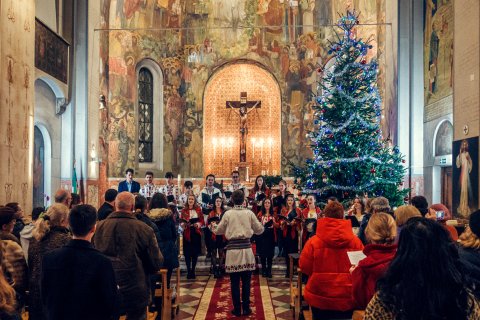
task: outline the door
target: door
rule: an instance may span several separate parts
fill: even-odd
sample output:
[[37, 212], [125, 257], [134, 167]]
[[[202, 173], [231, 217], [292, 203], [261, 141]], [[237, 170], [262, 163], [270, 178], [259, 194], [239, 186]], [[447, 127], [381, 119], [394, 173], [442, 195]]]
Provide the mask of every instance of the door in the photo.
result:
[[452, 167], [442, 167], [441, 172], [441, 178], [442, 176], [441, 184], [442, 188], [441, 189], [441, 201], [450, 211], [453, 215], [452, 206]]

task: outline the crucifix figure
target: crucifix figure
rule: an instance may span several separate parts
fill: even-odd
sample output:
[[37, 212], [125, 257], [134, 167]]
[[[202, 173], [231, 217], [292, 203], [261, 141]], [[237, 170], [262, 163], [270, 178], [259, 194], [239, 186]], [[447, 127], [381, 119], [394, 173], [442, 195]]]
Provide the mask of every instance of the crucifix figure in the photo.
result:
[[226, 107], [231, 109], [240, 116], [240, 162], [246, 162], [246, 148], [248, 129], [247, 121], [249, 113], [256, 108], [261, 108], [261, 101], [247, 101], [247, 92], [241, 92], [240, 97], [240, 101], [226, 101]]

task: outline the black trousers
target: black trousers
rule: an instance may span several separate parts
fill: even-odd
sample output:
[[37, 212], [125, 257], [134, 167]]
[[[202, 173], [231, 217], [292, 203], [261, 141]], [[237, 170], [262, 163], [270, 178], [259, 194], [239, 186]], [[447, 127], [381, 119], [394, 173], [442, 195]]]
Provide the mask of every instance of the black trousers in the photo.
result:
[[311, 307], [313, 320], [320, 320], [347, 319], [351, 319], [352, 317], [353, 311], [341, 311], [327, 310], [323, 310], [313, 307]]
[[262, 267], [262, 272], [266, 272], [271, 273], [272, 268], [272, 264], [273, 258], [272, 256], [266, 256], [260, 255]]
[[[250, 295], [251, 279], [252, 271], [242, 271], [240, 272], [230, 273], [231, 289], [232, 298], [234, 310], [240, 312], [241, 308], [245, 311], [249, 309], [250, 305]], [[242, 283], [242, 301], [240, 301], [240, 279]]]

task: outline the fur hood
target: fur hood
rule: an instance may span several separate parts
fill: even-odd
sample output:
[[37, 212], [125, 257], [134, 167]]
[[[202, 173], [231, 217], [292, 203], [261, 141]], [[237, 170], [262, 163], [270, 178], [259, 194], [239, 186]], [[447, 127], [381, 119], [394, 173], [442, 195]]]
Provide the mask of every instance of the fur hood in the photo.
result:
[[156, 209], [152, 209], [147, 215], [148, 217], [154, 221], [164, 220], [172, 216], [173, 215], [170, 209], [162, 208], [158, 208]]

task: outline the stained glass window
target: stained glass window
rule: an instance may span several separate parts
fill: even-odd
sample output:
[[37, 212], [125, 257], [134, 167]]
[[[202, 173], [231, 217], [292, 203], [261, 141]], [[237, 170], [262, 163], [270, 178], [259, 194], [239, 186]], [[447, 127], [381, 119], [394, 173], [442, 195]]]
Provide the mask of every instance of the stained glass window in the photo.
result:
[[146, 68], [141, 68], [139, 72], [138, 85], [138, 158], [141, 163], [153, 161], [153, 90], [154, 86], [152, 73]]

